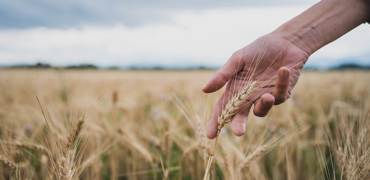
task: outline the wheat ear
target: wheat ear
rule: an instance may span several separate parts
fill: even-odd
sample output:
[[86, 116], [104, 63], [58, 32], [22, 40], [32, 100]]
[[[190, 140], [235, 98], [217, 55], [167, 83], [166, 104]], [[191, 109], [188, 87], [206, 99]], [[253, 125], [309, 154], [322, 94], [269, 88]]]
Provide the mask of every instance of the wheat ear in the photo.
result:
[[256, 82], [254, 81], [249, 84], [245, 85], [241, 90], [230, 99], [223, 109], [218, 119], [217, 135], [219, 134], [221, 130], [227, 123], [231, 122], [232, 119], [240, 110], [242, 103], [246, 101], [249, 96], [254, 90], [256, 86]]
[[12, 161], [1, 155], [0, 156], [0, 162], [1, 162], [5, 165], [13, 169], [15, 169], [19, 167], [19, 165]]
[[9, 145], [14, 146], [25, 149], [35, 150], [36, 151], [44, 154], [48, 156], [49, 157], [51, 157], [51, 152], [45, 147], [41, 145], [35, 144], [26, 143], [18, 142], [12, 142], [4, 141], [0, 141], [1, 144]]
[[82, 120], [80, 120], [77, 125], [75, 129], [72, 132], [68, 138], [67, 145], [66, 143], [66, 148], [69, 149], [73, 146], [78, 138], [81, 131], [82, 127], [84, 123], [84, 121]]

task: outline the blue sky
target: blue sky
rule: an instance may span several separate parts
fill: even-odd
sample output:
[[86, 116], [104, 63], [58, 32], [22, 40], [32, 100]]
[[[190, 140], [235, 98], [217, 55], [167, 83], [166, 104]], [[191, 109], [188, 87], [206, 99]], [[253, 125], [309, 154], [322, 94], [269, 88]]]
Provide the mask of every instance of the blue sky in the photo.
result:
[[[184, 65], [206, 65], [215, 66], [222, 65], [234, 51], [246, 45], [260, 36], [273, 30], [282, 23], [293, 17], [318, 1], [308, 0], [263, 0], [259, 1], [245, 0], [205, 0], [201, 1], [191, 0], [169, 0], [165, 1], [145, 0], [127, 1], [117, 0], [0, 0], [0, 64], [33, 63], [39, 61], [47, 62], [56, 65], [61, 65], [85, 63], [92, 63], [103, 66], [113, 65], [124, 66], [135, 64]], [[333, 43], [315, 53], [309, 61], [309, 65], [328, 66], [355, 60], [356, 63], [370, 64], [370, 25], [364, 24]]]

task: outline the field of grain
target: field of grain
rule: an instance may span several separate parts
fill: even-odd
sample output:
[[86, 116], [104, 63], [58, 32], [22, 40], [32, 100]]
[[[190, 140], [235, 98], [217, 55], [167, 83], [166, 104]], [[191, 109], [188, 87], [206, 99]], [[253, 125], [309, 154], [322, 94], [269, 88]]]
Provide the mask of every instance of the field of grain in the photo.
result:
[[226, 127], [221, 133], [216, 145], [205, 137], [205, 127], [212, 106], [219, 94], [207, 95], [201, 92], [201, 87], [214, 72], [207, 71], [93, 71], [30, 70], [0, 70], [0, 179], [203, 179], [210, 153], [214, 153], [214, 163], [210, 164], [210, 179], [259, 179], [293, 180], [313, 179], [370, 179], [370, 72], [345, 71], [341, 72], [304, 72], [295, 89], [291, 98], [284, 104], [274, 107], [266, 118], [257, 118], [250, 114], [246, 134], [242, 137], [235, 137]]

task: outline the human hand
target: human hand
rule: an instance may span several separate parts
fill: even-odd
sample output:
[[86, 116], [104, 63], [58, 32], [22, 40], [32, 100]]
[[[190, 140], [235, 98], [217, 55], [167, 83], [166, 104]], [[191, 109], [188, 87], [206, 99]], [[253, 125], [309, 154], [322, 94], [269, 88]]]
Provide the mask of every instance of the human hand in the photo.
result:
[[253, 111], [256, 116], [262, 117], [266, 115], [273, 105], [277, 105], [282, 103], [290, 96], [291, 92], [297, 81], [301, 70], [308, 57], [307, 53], [287, 40], [276, 34], [268, 34], [258, 39], [252, 43], [234, 53], [222, 68], [217, 71], [212, 79], [204, 86], [203, 91], [206, 93], [212, 93], [222, 88], [227, 83], [226, 89], [214, 107], [208, 126], [207, 137], [214, 138], [217, 136], [218, 118], [223, 108], [230, 98], [233, 95], [245, 85], [247, 81], [252, 81], [263, 82], [264, 84], [250, 95], [248, 99], [243, 103], [238, 113], [234, 116], [230, 126], [235, 135], [240, 136], [244, 134], [248, 114], [253, 104]]

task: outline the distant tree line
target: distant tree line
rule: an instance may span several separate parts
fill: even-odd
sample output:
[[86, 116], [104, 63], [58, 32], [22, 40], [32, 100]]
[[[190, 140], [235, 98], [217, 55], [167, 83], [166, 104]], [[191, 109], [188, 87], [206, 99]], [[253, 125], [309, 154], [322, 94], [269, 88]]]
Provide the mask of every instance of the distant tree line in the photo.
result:
[[126, 67], [112, 66], [103, 68], [97, 66], [93, 64], [80, 64], [74, 65], [58, 66], [54, 66], [50, 64], [41, 62], [38, 62], [34, 64], [20, 64], [8, 66], [4, 66], [1, 68], [20, 69], [68, 69], [89, 70], [95, 70], [99, 69], [118, 70], [124, 69], [133, 70], [157, 70], [155, 71], [164, 70], [211, 70], [216, 69], [215, 67], [199, 66], [178, 67], [174, 67], [154, 66], [147, 66], [133, 65]]
[[5, 68], [11, 68], [18, 69], [16, 68], [25, 69], [98, 69], [98, 66], [91, 64], [80, 64], [76, 65], [58, 66], [53, 66], [47, 63], [37, 62], [39, 63], [31, 64], [21, 64], [8, 66]]
[[366, 70], [370, 70], [370, 65], [361, 65], [353, 63], [345, 63], [347, 64], [342, 64], [332, 68], [330, 69], [337, 70], [342, 70], [351, 69]]

